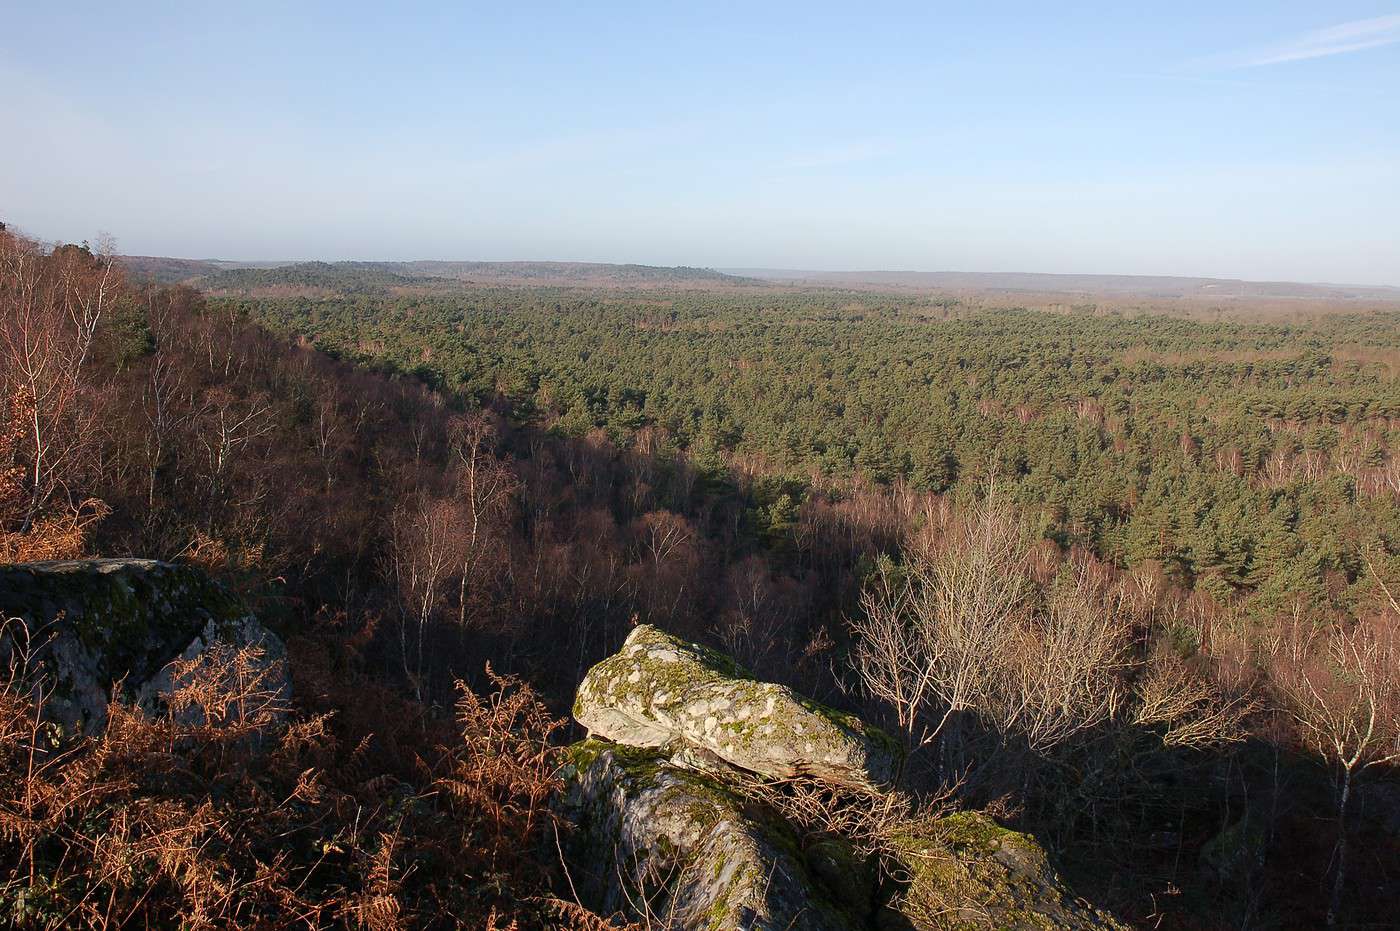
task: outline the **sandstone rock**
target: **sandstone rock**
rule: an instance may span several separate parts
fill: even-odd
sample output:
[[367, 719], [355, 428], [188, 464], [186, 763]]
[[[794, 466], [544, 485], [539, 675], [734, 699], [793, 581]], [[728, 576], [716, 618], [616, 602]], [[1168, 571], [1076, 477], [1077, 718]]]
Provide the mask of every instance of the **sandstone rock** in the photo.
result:
[[755, 681], [722, 656], [644, 625], [634, 630], [618, 653], [592, 668], [579, 688], [574, 714], [595, 736], [569, 749], [563, 812], [575, 824], [567, 859], [585, 905], [673, 931], [880, 929], [886, 931], [961, 931], [965, 929], [1020, 929], [1024, 931], [1122, 931], [1123, 925], [1072, 895], [1035, 841], [974, 812], [913, 824], [883, 845], [883, 875], [846, 840], [825, 830], [808, 833], [737, 785], [761, 777], [818, 777], [838, 785], [870, 790], [891, 780], [898, 757], [890, 741], [855, 718], [821, 707], [780, 686]]
[[[577, 826], [569, 843], [572, 880], [587, 903], [604, 914], [621, 913], [650, 927], [687, 931], [830, 931], [866, 927], [872, 893], [849, 876], [845, 891], [851, 900], [839, 901], [818, 881], [791, 828], [774, 812], [763, 810], [729, 791], [718, 777], [675, 767], [659, 752], [588, 740], [570, 749], [564, 809]], [[838, 841], [819, 851], [823, 866], [841, 860]]]
[[0, 619], [10, 621], [0, 636], [0, 658], [28, 649], [51, 678], [54, 690], [46, 706], [49, 714], [66, 728], [92, 730], [104, 724], [113, 684], [121, 681], [127, 696], [153, 711], [171, 687], [171, 662], [177, 658], [194, 659], [217, 641], [236, 648], [255, 644], [264, 651], [260, 661], [269, 676], [265, 688], [286, 695], [289, 689], [282, 662], [285, 653], [281, 640], [265, 628], [245, 606], [202, 571], [192, 567], [138, 559], [99, 559], [0, 566]]
[[1004, 929], [1008, 931], [1126, 931], [1126, 926], [1074, 896], [1049, 864], [1045, 853], [1032, 837], [1000, 827], [990, 818], [977, 812], [963, 812], [940, 819], [901, 838], [898, 844], [904, 884], [882, 916], [879, 925], [888, 930], [913, 928], [922, 931], [971, 931], [975, 929]]
[[619, 652], [591, 669], [579, 688], [573, 714], [591, 733], [629, 746], [661, 748], [696, 747], [740, 769], [771, 777], [809, 776], [847, 787], [873, 789], [892, 782], [898, 761], [898, 748], [890, 738], [856, 718], [807, 700], [782, 685], [755, 681], [724, 656], [677, 639], [647, 624], [635, 628]]

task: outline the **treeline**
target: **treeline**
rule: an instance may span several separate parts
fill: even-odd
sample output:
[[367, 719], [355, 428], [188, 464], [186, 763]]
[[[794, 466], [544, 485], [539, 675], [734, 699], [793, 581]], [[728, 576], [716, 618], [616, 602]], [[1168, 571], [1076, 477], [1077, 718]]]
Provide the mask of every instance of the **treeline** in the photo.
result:
[[[198, 275], [197, 285], [206, 292], [239, 295], [256, 295], [381, 296], [398, 293], [461, 293], [472, 281], [514, 285], [581, 285], [647, 287], [766, 287], [762, 281], [729, 275], [705, 268], [553, 262], [452, 262], [446, 261], [370, 262], [344, 261], [331, 263], [315, 261], [268, 266], [222, 269], [209, 263], [184, 263], [187, 273], [174, 281]], [[162, 280], [179, 261], [135, 257], [123, 259], [123, 263], [139, 274]]]
[[448, 284], [444, 279], [406, 274], [402, 266], [394, 263], [354, 262], [327, 263], [323, 262], [306, 262], [268, 268], [240, 268], [217, 271], [198, 279], [198, 286], [205, 291], [238, 293], [262, 289], [291, 288], [329, 293], [364, 294], [388, 294], [397, 288], [442, 286]]

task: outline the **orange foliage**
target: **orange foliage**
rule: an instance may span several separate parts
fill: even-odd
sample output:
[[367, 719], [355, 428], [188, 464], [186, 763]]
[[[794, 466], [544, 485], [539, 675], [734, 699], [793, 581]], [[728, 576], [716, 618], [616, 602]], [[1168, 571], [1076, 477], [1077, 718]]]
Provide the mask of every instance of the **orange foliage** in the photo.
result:
[[[563, 906], [549, 892], [550, 865], [534, 858], [544, 831], [553, 827], [547, 800], [555, 788], [555, 758], [546, 740], [562, 723], [547, 714], [530, 688], [490, 673], [495, 692], [481, 697], [462, 687], [458, 736], [421, 750], [409, 764], [365, 777], [378, 735], [338, 726], [335, 713], [289, 709], [250, 649], [181, 664], [164, 714], [152, 717], [118, 700], [112, 704], [105, 732], [88, 736], [61, 735], [42, 715], [48, 690], [43, 671], [17, 662], [0, 692], [0, 923], [39, 928], [78, 927], [351, 927], [385, 931], [406, 927], [601, 928], [604, 922], [577, 906]], [[380, 707], [384, 720], [400, 711], [391, 701]], [[344, 694], [361, 690], [352, 675]]]

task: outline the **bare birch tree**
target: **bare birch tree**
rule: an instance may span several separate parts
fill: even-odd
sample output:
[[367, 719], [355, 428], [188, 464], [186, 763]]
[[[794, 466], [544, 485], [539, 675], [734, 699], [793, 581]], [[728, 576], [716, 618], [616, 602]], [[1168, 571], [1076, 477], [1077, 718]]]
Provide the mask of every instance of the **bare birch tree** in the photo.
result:
[[1369, 770], [1400, 761], [1400, 635], [1396, 631], [1393, 618], [1381, 618], [1346, 629], [1339, 626], [1317, 627], [1298, 619], [1272, 643], [1270, 677], [1304, 744], [1329, 764], [1336, 774], [1337, 840], [1327, 920], [1328, 927], [1336, 927], [1346, 879], [1349, 829], [1348, 816], [1355, 785]]

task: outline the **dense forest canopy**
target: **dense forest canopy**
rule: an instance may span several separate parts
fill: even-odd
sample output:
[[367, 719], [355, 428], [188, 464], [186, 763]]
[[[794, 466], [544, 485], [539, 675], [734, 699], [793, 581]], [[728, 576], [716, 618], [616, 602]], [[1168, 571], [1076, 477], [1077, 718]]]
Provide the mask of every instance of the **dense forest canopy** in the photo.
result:
[[1360, 552], [1376, 543], [1393, 552], [1400, 543], [1400, 312], [1331, 315], [1300, 324], [1209, 322], [1161, 315], [1123, 316], [976, 310], [947, 300], [840, 292], [673, 294], [494, 289], [437, 297], [241, 301], [228, 305], [281, 332], [296, 333], [336, 356], [419, 377], [447, 391], [510, 399], [512, 416], [576, 436], [601, 427], [618, 443], [643, 430], [712, 469], [737, 455], [803, 489], [850, 476], [937, 492], [973, 490], [995, 474], [1056, 543], [1086, 546], [1121, 568], [1156, 563], [1172, 578], [1227, 603], [1252, 600], [1267, 611], [1300, 598], [1305, 606], [1345, 609], [1350, 585], [1363, 577]]

